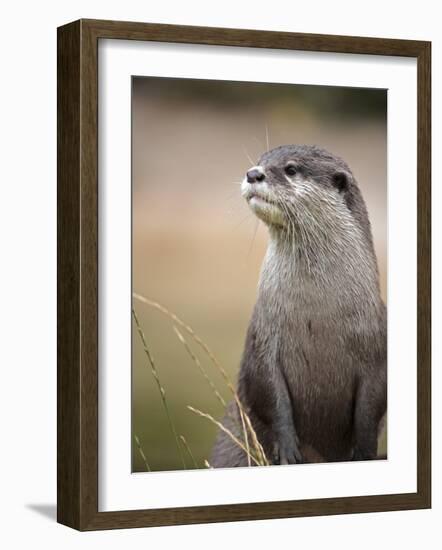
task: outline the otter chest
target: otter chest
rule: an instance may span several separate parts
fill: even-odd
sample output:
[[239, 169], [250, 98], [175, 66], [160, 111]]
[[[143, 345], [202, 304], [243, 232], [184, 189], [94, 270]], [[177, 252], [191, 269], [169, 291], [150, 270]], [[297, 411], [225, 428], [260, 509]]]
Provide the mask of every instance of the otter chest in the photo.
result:
[[353, 386], [355, 366], [343, 335], [345, 331], [340, 304], [316, 288], [305, 286], [294, 287], [290, 289], [274, 286], [272, 290], [266, 288], [265, 299], [260, 300], [261, 331], [267, 333], [265, 338], [268, 343], [268, 351], [273, 354], [274, 364], [281, 368], [289, 384], [292, 397], [317, 402], [319, 398], [323, 401], [351, 396]]

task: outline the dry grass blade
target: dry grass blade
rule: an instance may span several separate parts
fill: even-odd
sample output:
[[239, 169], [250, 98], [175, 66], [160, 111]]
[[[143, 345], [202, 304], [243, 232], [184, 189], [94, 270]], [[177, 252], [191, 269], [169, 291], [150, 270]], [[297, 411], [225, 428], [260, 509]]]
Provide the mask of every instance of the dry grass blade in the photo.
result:
[[[143, 303], [160, 311], [174, 321], [174, 323], [184, 329], [192, 338], [206, 353], [214, 365], [220, 372], [226, 384], [233, 396], [240, 412], [251, 435], [252, 442], [260, 458], [265, 465], [270, 465], [263, 448], [258, 439], [249, 417], [246, 412], [240, 400], [235, 388], [228, 375], [211, 350], [199, 336], [195, 333], [191, 327], [184, 322], [176, 315], [160, 304], [137, 293], [133, 293], [133, 297]], [[248, 433], [244, 432], [245, 439]]]
[[143, 331], [139, 322], [138, 318], [134, 309], [131, 309], [138, 333], [142, 342], [144, 351], [148, 359], [151, 371], [158, 387], [169, 424], [171, 430], [175, 439], [179, 455], [184, 469], [186, 469], [186, 465], [177, 434], [167, 403], [165, 390], [161, 383], [152, 355], [147, 345], [147, 342]]
[[180, 435], [180, 440], [182, 441], [183, 445], [188, 453], [196, 469], [197, 468], [198, 470], [199, 467], [193, 454], [184, 436], [182, 435]]
[[202, 417], [207, 419], [217, 426], [221, 430], [229, 436], [235, 443], [237, 445], [252, 459], [255, 464], [259, 466], [264, 465], [260, 462], [250, 453], [242, 442], [228, 429], [220, 422], [215, 419], [210, 415], [192, 407], [188, 405], [187, 408], [192, 412]]
[[143, 461], [147, 471], [151, 472], [151, 469], [148, 462], [145, 454], [142, 447], [139, 439], [137, 435], [135, 433], [134, 435], [134, 439], [140, 455]]
[[181, 327], [192, 336], [194, 340], [206, 353], [222, 375], [227, 385], [233, 394], [236, 395], [236, 391], [227, 373], [210, 349], [193, 330], [190, 326], [183, 322], [182, 320], [169, 310], [160, 304], [136, 293], [132, 293], [134, 298], [162, 312], [174, 321], [176, 325]]
[[211, 469], [212, 469], [212, 467], [208, 461], [206, 460], [204, 460], [204, 464], [206, 468]]
[[180, 341], [184, 346], [189, 355], [202, 374], [206, 381], [209, 385], [217, 398], [224, 407], [226, 407], [226, 403], [213, 382], [207, 374], [198, 358], [193, 352], [181, 333], [175, 325], [174, 330], [177, 336]]
[[248, 437], [248, 431], [245, 424], [244, 414], [242, 410], [240, 410], [240, 415], [242, 428], [244, 436], [244, 440], [245, 446], [247, 450], [247, 456], [248, 466], [251, 466], [250, 449]]

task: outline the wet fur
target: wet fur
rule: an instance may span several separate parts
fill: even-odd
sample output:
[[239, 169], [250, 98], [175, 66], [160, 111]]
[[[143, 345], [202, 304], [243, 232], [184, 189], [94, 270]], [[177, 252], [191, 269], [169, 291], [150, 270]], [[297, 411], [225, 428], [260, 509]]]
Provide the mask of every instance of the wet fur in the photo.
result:
[[[387, 320], [385, 307], [380, 296], [377, 266], [367, 211], [355, 179], [345, 161], [320, 148], [305, 146], [283, 146], [267, 153], [259, 161], [266, 174], [266, 188], [284, 216], [283, 226], [265, 211], [257, 213], [269, 225], [270, 241], [262, 267], [257, 298], [247, 333], [238, 382], [238, 392], [267, 455], [274, 464], [286, 463], [374, 459], [377, 455], [378, 428], [386, 409]], [[211, 459], [213, 467], [247, 466], [247, 457], [223, 432], [219, 433]], [[239, 424], [231, 420], [237, 413], [235, 404], [230, 404], [224, 423], [237, 434]], [[287, 161], [295, 161], [297, 168], [297, 175], [289, 179], [283, 174]]]

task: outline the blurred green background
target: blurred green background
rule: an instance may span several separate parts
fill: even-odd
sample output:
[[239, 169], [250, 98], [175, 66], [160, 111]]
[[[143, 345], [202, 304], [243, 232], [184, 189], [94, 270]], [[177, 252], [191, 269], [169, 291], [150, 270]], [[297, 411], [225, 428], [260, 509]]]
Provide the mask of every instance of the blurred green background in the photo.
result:
[[[265, 227], [253, 217], [240, 195], [239, 184], [247, 170], [266, 149], [266, 127], [271, 147], [291, 143], [318, 144], [343, 157], [351, 168], [362, 190], [369, 212], [380, 270], [382, 294], [386, 300], [387, 233], [387, 92], [383, 90], [278, 84], [135, 77], [133, 81], [132, 107], [133, 149], [133, 290], [164, 305], [188, 323], [211, 349], [234, 381], [237, 374], [247, 325], [255, 299], [260, 267], [266, 246], [267, 234]], [[184, 436], [199, 466], [209, 457], [217, 429], [207, 420], [186, 409], [189, 404], [221, 420], [224, 410], [174, 333], [172, 321], [159, 312], [135, 300], [134, 305], [159, 374], [177, 433]], [[134, 323], [133, 330], [133, 373], [132, 426], [152, 470], [181, 470], [182, 465], [158, 390]], [[187, 335], [187, 341], [226, 400], [230, 399], [230, 393], [216, 369]], [[133, 472], [146, 471], [146, 466], [133, 436], [132, 446]], [[194, 467], [191, 458], [186, 454], [186, 468]], [[386, 452], [385, 436], [380, 450]]]

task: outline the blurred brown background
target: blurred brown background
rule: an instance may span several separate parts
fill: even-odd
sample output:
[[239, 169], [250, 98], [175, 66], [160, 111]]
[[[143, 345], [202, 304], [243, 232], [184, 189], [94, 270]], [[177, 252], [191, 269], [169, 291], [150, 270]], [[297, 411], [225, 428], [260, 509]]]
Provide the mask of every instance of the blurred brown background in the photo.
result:
[[[291, 143], [317, 144], [343, 157], [349, 165], [360, 185], [369, 211], [380, 270], [382, 293], [386, 299], [387, 233], [387, 94], [385, 90], [138, 77], [133, 79], [133, 290], [166, 306], [190, 325], [212, 350], [234, 380], [237, 374], [245, 333], [255, 298], [260, 266], [266, 247], [266, 228], [254, 218], [240, 195], [239, 184], [245, 172], [266, 149], [266, 126], [271, 147]], [[184, 436], [199, 466], [209, 457], [217, 429], [207, 420], [196, 416], [186, 407], [191, 405], [220, 419], [223, 414], [222, 407], [174, 333], [172, 322], [160, 313], [135, 300], [134, 305], [156, 364], [177, 433]], [[172, 470], [183, 468], [162, 402], [135, 326], [133, 330], [133, 436], [137, 435], [151, 470]], [[231, 395], [216, 370], [190, 339], [186, 338], [227, 401]], [[147, 470], [133, 437], [132, 447], [133, 471]], [[187, 454], [187, 468], [194, 467]]]

